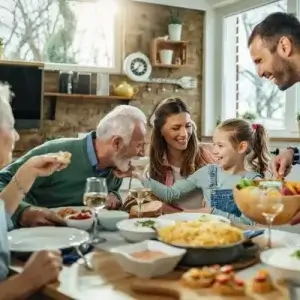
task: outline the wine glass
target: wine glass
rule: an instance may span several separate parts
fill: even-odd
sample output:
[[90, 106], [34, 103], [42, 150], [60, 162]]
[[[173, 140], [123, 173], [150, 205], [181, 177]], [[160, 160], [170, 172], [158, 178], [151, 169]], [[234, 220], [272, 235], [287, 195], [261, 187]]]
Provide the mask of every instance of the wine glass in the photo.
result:
[[84, 196], [83, 201], [84, 205], [89, 207], [93, 211], [94, 219], [93, 230], [91, 235], [91, 239], [92, 243], [103, 243], [107, 239], [101, 238], [97, 235], [98, 215], [99, 211], [105, 207], [107, 199], [108, 193], [107, 185], [106, 182], [106, 178], [101, 178], [91, 177], [86, 179], [86, 183]]
[[272, 248], [271, 235], [271, 230], [272, 224], [276, 216], [283, 210], [284, 206], [282, 199], [282, 192], [281, 194], [282, 186], [282, 181], [262, 181], [259, 185], [261, 192], [260, 202], [258, 203], [258, 207], [261, 211], [262, 214], [265, 218], [268, 228], [268, 239], [266, 248], [268, 249]]
[[138, 206], [138, 210], [137, 217], [140, 218], [142, 217], [142, 205], [148, 196], [150, 195], [151, 190], [152, 189], [143, 187], [141, 188], [134, 188], [129, 190], [130, 196], [134, 198], [136, 201]]

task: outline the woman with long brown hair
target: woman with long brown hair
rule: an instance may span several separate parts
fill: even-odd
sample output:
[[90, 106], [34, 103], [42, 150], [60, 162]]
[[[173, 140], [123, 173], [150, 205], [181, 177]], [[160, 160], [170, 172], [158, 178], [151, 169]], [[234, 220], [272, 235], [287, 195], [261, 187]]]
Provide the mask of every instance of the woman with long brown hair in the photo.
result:
[[[150, 161], [148, 172], [150, 177], [168, 186], [172, 186], [176, 180], [185, 178], [192, 174], [198, 169], [215, 161], [210, 151], [210, 145], [201, 145], [198, 140], [196, 134], [196, 126], [192, 119], [187, 105], [180, 98], [167, 98], [155, 106], [153, 111], [149, 120], [149, 124], [152, 128], [150, 147], [149, 151]], [[177, 207], [172, 207], [177, 210], [192, 209], [196, 209], [202, 207], [202, 196], [201, 189], [182, 199]], [[170, 207], [165, 207], [165, 209], [170, 210]]]

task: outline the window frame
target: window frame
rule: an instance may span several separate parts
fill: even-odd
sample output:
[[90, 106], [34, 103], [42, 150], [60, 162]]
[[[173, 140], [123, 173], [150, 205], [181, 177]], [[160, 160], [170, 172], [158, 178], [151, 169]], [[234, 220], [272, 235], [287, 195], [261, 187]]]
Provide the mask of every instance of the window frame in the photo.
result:
[[[214, 72], [213, 76], [214, 80], [214, 87], [214, 105], [209, 105], [212, 109], [211, 110], [207, 109], [205, 111], [206, 124], [204, 132], [204, 135], [211, 136], [214, 128], [219, 117], [222, 119], [228, 118], [228, 111], [235, 109], [235, 87], [230, 89], [230, 85], [234, 86], [236, 81], [235, 78], [236, 73], [233, 67], [227, 67], [230, 66], [235, 65], [235, 49], [229, 52], [233, 54], [224, 56], [224, 49], [226, 45], [230, 46], [230, 41], [233, 48], [235, 47], [231, 39], [235, 37], [235, 33], [232, 32], [230, 36], [226, 36], [225, 27], [225, 17], [236, 14], [275, 2], [277, 0], [253, 0], [251, 1], [242, 1], [219, 8], [215, 8], [213, 16], [213, 27], [214, 36], [212, 44], [214, 47]], [[300, 99], [296, 100], [300, 94], [300, 87], [296, 84], [286, 91], [285, 122], [286, 128], [283, 130], [268, 130], [270, 137], [275, 137], [279, 138], [284, 137], [299, 137], [299, 134], [296, 119], [297, 110], [300, 109]], [[300, 15], [300, 4], [297, 4], [297, 0], [288, 0], [288, 12], [296, 14], [298, 18]], [[230, 99], [232, 98], [232, 103], [229, 105], [224, 101], [226, 96]], [[205, 106], [207, 106], [209, 99], [206, 98]], [[224, 75], [226, 71], [226, 77]]]
[[[124, 38], [125, 34], [124, 23], [124, 13], [121, 0], [115, 0], [119, 8], [115, 18], [114, 43], [115, 47], [114, 52], [115, 52], [114, 61], [115, 62], [114, 67], [108, 68], [94, 66], [96, 67], [70, 64], [43, 62], [45, 70], [56, 71], [62, 71], [85, 72], [90, 72], [99, 73], [97, 72], [112, 74], [121, 74], [123, 69], [124, 51]], [[102, 0], [65, 0], [71, 2], [71, 1], [82, 2], [96, 2]]]

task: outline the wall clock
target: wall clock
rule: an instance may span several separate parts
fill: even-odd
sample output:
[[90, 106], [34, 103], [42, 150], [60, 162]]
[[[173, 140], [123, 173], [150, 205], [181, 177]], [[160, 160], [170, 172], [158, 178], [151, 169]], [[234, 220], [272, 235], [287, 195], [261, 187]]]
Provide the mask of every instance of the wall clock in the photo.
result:
[[146, 55], [141, 52], [136, 52], [127, 56], [124, 62], [124, 67], [123, 65], [124, 72], [131, 80], [139, 82], [145, 82], [145, 81], [149, 80], [152, 71], [152, 67], [149, 59]]

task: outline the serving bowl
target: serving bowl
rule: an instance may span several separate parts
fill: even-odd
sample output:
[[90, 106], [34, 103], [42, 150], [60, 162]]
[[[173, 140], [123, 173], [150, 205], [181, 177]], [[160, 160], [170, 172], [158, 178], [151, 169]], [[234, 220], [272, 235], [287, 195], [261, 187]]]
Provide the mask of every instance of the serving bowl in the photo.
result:
[[280, 279], [291, 280], [296, 283], [300, 285], [300, 263], [299, 248], [276, 248], [270, 249], [265, 251], [261, 253], [260, 258], [262, 262], [268, 266], [272, 273], [272, 276], [276, 279]]
[[[250, 186], [240, 189], [239, 190], [236, 186], [233, 191], [235, 202], [239, 209], [244, 215], [258, 224], [267, 225], [265, 217], [262, 215], [262, 211], [258, 204], [261, 200], [261, 191], [258, 186], [260, 181], [256, 180], [258, 181], [254, 181], [255, 186]], [[288, 224], [293, 217], [300, 208], [300, 194], [295, 194], [293, 195], [281, 195], [281, 200], [283, 204], [283, 209], [275, 218], [272, 225], [281, 225]], [[288, 193], [287, 186], [283, 188], [283, 193]], [[288, 183], [290, 184], [299, 185], [300, 189], [300, 183]], [[272, 195], [269, 196], [272, 197]]]
[[107, 211], [102, 211], [99, 213], [98, 214], [98, 219], [100, 223], [104, 228], [105, 229], [109, 231], [114, 231], [118, 230], [117, 225], [117, 223], [123, 220], [125, 220], [129, 218], [129, 213], [125, 212], [126, 211], [110, 210], [105, 210]]
[[89, 214], [89, 218], [87, 213], [86, 212], [86, 217], [82, 218], [80, 218], [80, 215], [85, 215], [83, 214], [79, 212], [79, 213], [73, 215], [69, 215], [64, 218], [65, 221], [67, 226], [70, 227], [79, 229], [87, 231], [88, 230], [91, 228], [94, 222], [94, 219], [92, 214]]
[[[172, 271], [176, 266], [186, 251], [185, 249], [179, 249], [179, 248], [167, 245], [158, 241], [147, 240], [142, 242], [129, 245], [121, 246], [111, 249], [111, 252], [115, 257], [117, 261], [124, 271], [134, 275], [141, 278], [149, 278], [153, 277], [162, 276]], [[146, 258], [137, 258], [131, 255], [135, 253], [148, 252], [159, 252], [164, 255], [159, 257], [153, 258], [150, 257]]]
[[176, 221], [176, 222], [181, 221], [192, 221], [196, 220], [207, 221], [218, 221], [228, 223], [230, 223], [230, 220], [222, 216], [209, 214], [205, 213], [188, 213], [181, 212], [177, 213], [173, 213], [162, 215], [157, 218], [162, 219], [164, 219]]
[[[161, 231], [157, 229], [157, 239], [165, 244], [187, 250], [179, 264], [188, 267], [201, 267], [201, 266], [218, 264], [223, 265], [232, 263], [244, 256], [252, 255], [258, 250], [258, 246], [251, 241], [251, 239], [264, 233], [264, 230], [252, 230], [242, 231], [237, 229], [239, 240], [232, 240], [232, 242], [227, 244], [211, 245], [194, 245], [185, 243], [180, 239], [186, 237], [183, 228], [178, 227], [178, 230], [173, 228], [170, 232], [168, 228], [161, 228]], [[192, 229], [188, 233], [193, 242], [195, 242], [195, 237]], [[170, 241], [170, 237], [173, 238], [177, 237], [178, 240]], [[200, 231], [200, 236], [206, 229], [206, 227]], [[228, 223], [220, 226], [231, 227]], [[165, 239], [162, 235], [167, 234]], [[177, 222], [176, 226], [180, 226]], [[182, 237], [178, 237], [179, 233]], [[210, 222], [215, 224], [215, 221]], [[224, 234], [220, 232], [219, 235]]]
[[[116, 226], [120, 233], [123, 238], [129, 242], [141, 242], [145, 240], [149, 240], [155, 238], [156, 238], [156, 231], [152, 228], [154, 227], [158, 228], [175, 224], [175, 222], [171, 220], [166, 220], [155, 218], [133, 218], [131, 219], [125, 220], [118, 222]], [[147, 226], [143, 226], [144, 223]]]

